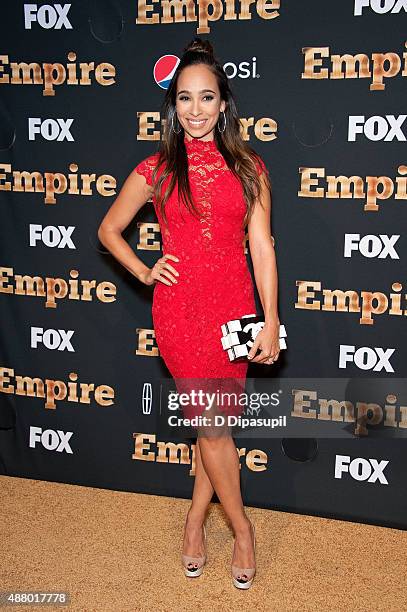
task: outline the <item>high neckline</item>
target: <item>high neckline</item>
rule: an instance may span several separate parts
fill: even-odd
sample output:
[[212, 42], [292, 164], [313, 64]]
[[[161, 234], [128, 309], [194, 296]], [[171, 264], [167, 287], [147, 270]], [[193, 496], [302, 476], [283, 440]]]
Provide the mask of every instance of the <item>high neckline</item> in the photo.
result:
[[211, 140], [205, 141], [199, 138], [192, 138], [192, 140], [188, 140], [184, 134], [184, 143], [187, 150], [196, 151], [213, 151], [217, 150], [217, 146], [215, 140]]

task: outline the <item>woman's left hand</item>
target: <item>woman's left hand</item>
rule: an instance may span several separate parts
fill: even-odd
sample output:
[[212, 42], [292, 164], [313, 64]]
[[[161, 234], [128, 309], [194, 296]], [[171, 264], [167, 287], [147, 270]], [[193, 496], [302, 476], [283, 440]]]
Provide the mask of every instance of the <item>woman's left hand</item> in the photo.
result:
[[[279, 335], [280, 322], [277, 319], [277, 321], [265, 323], [262, 329], [258, 333], [248, 354], [248, 359], [252, 362], [260, 363], [268, 365], [274, 363], [278, 358], [280, 352]], [[258, 349], [261, 349], [261, 353], [255, 358]]]

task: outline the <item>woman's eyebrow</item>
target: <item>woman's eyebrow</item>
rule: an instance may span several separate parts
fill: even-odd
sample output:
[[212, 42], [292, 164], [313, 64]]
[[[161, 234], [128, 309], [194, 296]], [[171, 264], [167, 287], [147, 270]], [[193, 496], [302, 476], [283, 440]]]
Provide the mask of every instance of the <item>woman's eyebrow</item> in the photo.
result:
[[[210, 89], [205, 89], [201, 90], [197, 93], [201, 93], [210, 92], [215, 94], [216, 92]], [[180, 90], [177, 95], [181, 94], [182, 93], [192, 93], [188, 90]]]

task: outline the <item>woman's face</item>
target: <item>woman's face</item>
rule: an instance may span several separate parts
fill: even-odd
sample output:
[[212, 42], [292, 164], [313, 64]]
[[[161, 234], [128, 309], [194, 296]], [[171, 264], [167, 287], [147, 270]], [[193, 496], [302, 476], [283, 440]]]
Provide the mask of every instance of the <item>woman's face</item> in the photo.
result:
[[219, 117], [219, 113], [225, 109], [226, 103], [220, 99], [220, 94], [215, 76], [206, 65], [200, 64], [184, 68], [180, 74], [177, 83], [176, 112], [180, 123], [184, 129], [187, 140], [194, 138], [200, 138], [203, 140], [213, 140], [215, 128]]

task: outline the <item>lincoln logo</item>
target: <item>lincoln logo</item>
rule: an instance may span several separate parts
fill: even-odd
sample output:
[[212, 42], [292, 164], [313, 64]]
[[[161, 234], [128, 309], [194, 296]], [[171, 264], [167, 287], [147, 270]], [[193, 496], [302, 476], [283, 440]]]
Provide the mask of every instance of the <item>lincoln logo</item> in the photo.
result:
[[142, 396], [142, 412], [147, 415], [151, 414], [152, 404], [152, 387], [151, 383], [144, 383], [143, 387]]

